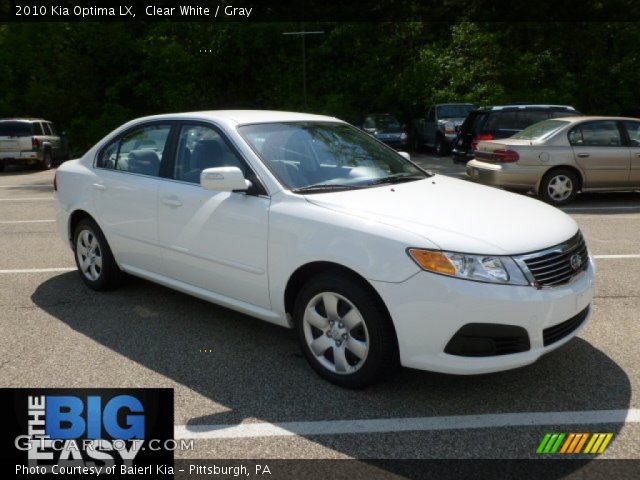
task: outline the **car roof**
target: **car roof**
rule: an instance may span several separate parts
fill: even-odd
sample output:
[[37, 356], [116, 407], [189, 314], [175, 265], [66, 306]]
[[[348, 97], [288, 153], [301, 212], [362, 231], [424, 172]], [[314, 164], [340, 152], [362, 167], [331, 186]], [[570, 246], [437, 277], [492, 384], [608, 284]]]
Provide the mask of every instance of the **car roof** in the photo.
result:
[[604, 120], [611, 120], [618, 121], [627, 120], [634, 121], [638, 122], [640, 119], [636, 118], [628, 117], [606, 116], [569, 116], [565, 117], [558, 117], [551, 120], [559, 120], [563, 121], [576, 122]]
[[474, 105], [473, 103], [467, 102], [463, 102], [461, 103], [439, 103], [434, 105], [436, 106], [440, 106], [457, 105]]
[[156, 115], [135, 120], [136, 122], [142, 120], [155, 120], [183, 118], [219, 121], [238, 125], [243, 124], [306, 121], [343, 122], [337, 118], [328, 116], [294, 112], [262, 110], [213, 110], [209, 111], [200, 111], [169, 114]]
[[488, 106], [484, 106], [479, 108], [478, 110], [485, 111], [491, 111], [512, 110], [523, 109], [521, 110], [530, 109], [542, 109], [575, 110], [575, 108], [569, 105], [563, 105], [541, 104], [507, 104], [509, 105]]
[[0, 122], [6, 122], [10, 121], [15, 122], [33, 122], [38, 121], [43, 122], [47, 122], [52, 123], [49, 121], [44, 119], [38, 118], [7, 118], [3, 119], [0, 119]]

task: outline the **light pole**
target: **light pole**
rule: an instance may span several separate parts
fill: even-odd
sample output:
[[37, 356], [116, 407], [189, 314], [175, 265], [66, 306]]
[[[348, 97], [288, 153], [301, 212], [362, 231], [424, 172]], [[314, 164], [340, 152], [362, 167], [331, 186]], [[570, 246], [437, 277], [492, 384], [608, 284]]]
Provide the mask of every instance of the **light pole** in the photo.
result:
[[324, 31], [299, 31], [295, 32], [283, 32], [283, 35], [294, 36], [300, 36], [302, 40], [302, 61], [303, 83], [303, 99], [305, 108], [307, 108], [307, 96], [306, 73], [306, 36], [311, 35], [320, 35], [324, 34]]

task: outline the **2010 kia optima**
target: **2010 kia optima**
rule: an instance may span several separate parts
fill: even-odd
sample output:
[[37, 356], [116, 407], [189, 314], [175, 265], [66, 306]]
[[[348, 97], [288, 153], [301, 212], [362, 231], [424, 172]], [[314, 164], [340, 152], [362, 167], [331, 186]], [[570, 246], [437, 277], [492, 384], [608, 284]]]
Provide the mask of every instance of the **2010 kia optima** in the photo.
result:
[[125, 272], [297, 331], [302, 350], [312, 367], [323, 377], [341, 386], [362, 387], [393, 371], [397, 365], [456, 374], [486, 373], [527, 365], [574, 337], [589, 319], [594, 287], [594, 266], [576, 222], [561, 211], [530, 198], [428, 172], [360, 130], [335, 118], [305, 114], [261, 111], [213, 111], [147, 117], [129, 122], [108, 135], [79, 159], [63, 164], [56, 173], [57, 221], [61, 236], [71, 244], [82, 280], [96, 291], [116, 287]]

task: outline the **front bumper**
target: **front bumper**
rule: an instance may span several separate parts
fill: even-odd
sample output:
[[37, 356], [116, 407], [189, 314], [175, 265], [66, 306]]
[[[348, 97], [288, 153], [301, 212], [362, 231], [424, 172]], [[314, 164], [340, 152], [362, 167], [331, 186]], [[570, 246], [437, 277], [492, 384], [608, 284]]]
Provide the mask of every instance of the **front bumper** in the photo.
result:
[[526, 166], [514, 164], [497, 164], [485, 162], [474, 159], [467, 163], [466, 170], [467, 177], [471, 180], [486, 185], [503, 187], [525, 191], [536, 191], [538, 183], [544, 173], [544, 168], [536, 166]]
[[[574, 317], [589, 306], [594, 295], [595, 265], [590, 257], [589, 268], [576, 278], [572, 283], [555, 288], [537, 289], [531, 286], [515, 286], [495, 285], [458, 279], [421, 271], [403, 283], [372, 282], [384, 301], [392, 317], [398, 339], [401, 363], [407, 367], [452, 374], [479, 374], [512, 369], [533, 363], [541, 356], [561, 346], [581, 331], [589, 320], [590, 312], [578, 328], [548, 346], [544, 345], [543, 330], [562, 323]], [[460, 356], [445, 353], [446, 345], [462, 327], [471, 323], [476, 323], [519, 326], [526, 330], [530, 340], [530, 349], [522, 353], [477, 357]]]

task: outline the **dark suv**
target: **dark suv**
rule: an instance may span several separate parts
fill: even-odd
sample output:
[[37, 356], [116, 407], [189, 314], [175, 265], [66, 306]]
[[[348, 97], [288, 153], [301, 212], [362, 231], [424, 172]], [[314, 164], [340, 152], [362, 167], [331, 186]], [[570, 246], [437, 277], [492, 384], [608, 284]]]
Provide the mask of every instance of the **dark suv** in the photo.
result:
[[517, 105], [482, 107], [470, 113], [460, 127], [457, 139], [452, 150], [453, 162], [465, 163], [474, 158], [474, 152], [479, 141], [507, 138], [535, 123], [552, 118], [580, 115], [572, 106], [546, 105]]

